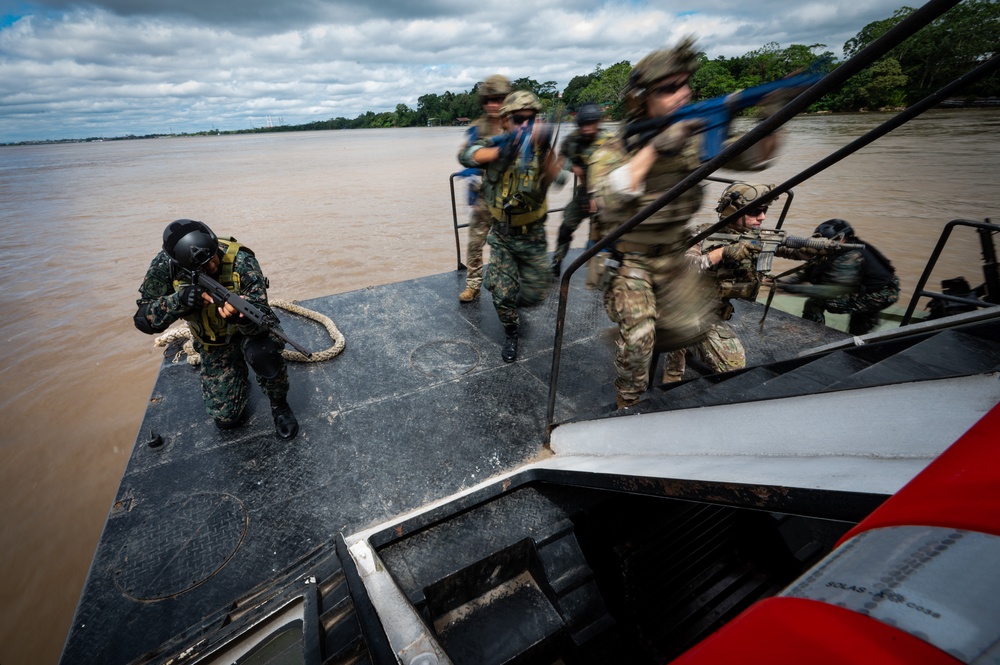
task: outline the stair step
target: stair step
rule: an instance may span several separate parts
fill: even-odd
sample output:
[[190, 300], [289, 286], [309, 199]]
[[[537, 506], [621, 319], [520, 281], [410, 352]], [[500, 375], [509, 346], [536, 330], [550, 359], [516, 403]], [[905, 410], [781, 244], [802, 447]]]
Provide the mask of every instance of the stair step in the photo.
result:
[[945, 330], [844, 379], [829, 386], [828, 390], [837, 390], [939, 378], [962, 376], [991, 371], [1000, 361], [1000, 347], [994, 342], [953, 330]]
[[871, 363], [859, 357], [842, 352], [836, 352], [819, 358], [781, 374], [763, 384], [756, 396], [762, 398], [776, 398], [807, 394], [821, 390], [835, 382], [843, 380], [869, 366]]

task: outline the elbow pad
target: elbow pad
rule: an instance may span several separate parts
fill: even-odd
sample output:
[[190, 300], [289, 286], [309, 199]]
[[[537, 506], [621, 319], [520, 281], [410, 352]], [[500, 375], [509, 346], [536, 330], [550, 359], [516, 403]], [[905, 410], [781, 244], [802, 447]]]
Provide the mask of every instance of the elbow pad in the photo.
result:
[[162, 332], [166, 328], [157, 328], [152, 325], [146, 315], [148, 304], [143, 304], [138, 309], [133, 318], [135, 327], [140, 331], [146, 334], [154, 334]]

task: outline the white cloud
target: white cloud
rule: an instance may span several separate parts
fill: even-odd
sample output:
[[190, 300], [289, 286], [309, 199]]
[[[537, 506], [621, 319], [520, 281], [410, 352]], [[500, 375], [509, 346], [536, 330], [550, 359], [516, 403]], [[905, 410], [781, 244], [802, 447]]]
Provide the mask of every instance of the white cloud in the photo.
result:
[[194, 0], [108, 0], [83, 7], [60, 0], [45, 0], [33, 10], [0, 31], [0, 142], [241, 128], [260, 125], [265, 116], [280, 116], [288, 125], [395, 108], [400, 102], [415, 108], [420, 94], [466, 91], [487, 75], [499, 72], [516, 79], [524, 76], [565, 86], [571, 78], [625, 60], [636, 62], [643, 54], [693, 32], [710, 57], [739, 55], [775, 40], [782, 45], [824, 43], [835, 53], [867, 23], [893, 14], [895, 3], [796, 3], [763, 0], [746, 13], [746, 5], [732, 0], [706, 0], [692, 13], [689, 6], [671, 1], [517, 0], [491, 5], [445, 0], [360, 3], [332, 0], [285, 3], [245, 0], [238, 6]]

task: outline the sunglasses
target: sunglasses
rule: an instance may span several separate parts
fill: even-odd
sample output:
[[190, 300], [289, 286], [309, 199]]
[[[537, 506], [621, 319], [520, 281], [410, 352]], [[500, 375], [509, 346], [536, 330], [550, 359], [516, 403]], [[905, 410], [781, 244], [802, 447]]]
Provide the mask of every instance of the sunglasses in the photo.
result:
[[746, 216], [753, 217], [757, 217], [767, 213], [768, 209], [768, 205], [764, 205], [759, 207], [753, 208], [747, 211]]
[[516, 126], [518, 126], [530, 121], [535, 117], [531, 114], [517, 114], [511, 116], [511, 123]]
[[650, 90], [653, 94], [664, 95], [670, 95], [675, 93], [689, 84], [689, 80], [687, 79], [682, 80], [684, 81], [664, 83]]
[[497, 96], [488, 96], [483, 98], [483, 104], [490, 103], [502, 103], [506, 97], [502, 95]]

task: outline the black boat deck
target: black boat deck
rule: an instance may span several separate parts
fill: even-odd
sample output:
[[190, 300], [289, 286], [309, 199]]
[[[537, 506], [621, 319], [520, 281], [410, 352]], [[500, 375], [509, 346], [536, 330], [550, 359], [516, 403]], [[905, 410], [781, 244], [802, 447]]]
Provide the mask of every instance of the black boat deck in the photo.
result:
[[[461, 306], [456, 299], [465, 275], [455, 272], [308, 301], [302, 305], [331, 317], [347, 340], [345, 352], [327, 362], [291, 365], [291, 402], [302, 428], [291, 444], [275, 439], [265, 397], [255, 388], [250, 419], [240, 430], [218, 432], [201, 404], [198, 371], [184, 362], [172, 363], [177, 347], [168, 349], [130, 460], [96, 552], [61, 662], [66, 663], [127, 663], [287, 567], [339, 532], [353, 533], [469, 487], [545, 454], [542, 442], [558, 290], [541, 306], [523, 312], [519, 361], [508, 366], [499, 359], [502, 330], [486, 291], [477, 302]], [[613, 408], [613, 330], [597, 294], [584, 289], [582, 270], [571, 284], [556, 420], [609, 413]], [[757, 333], [756, 320], [743, 322], [743, 337], [752, 363], [793, 356], [796, 349], [838, 339], [841, 335], [779, 312], [771, 312], [765, 334]], [[286, 332], [309, 349], [319, 350], [330, 344], [325, 331], [316, 323], [281, 313]]]

